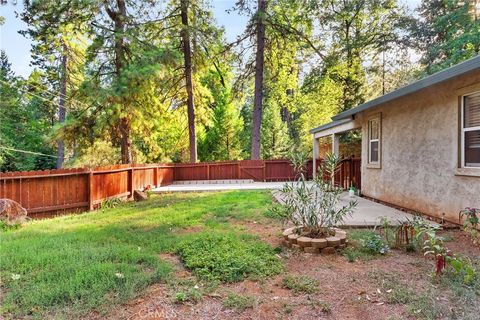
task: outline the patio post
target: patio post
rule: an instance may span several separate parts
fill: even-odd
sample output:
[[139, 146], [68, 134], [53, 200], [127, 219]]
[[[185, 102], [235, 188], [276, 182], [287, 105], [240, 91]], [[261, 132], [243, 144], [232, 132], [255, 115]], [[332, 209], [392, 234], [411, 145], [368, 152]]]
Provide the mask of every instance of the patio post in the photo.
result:
[[317, 177], [316, 176], [317, 165], [318, 151], [318, 139], [313, 134], [313, 178]]
[[332, 153], [338, 156], [339, 155], [340, 137], [339, 135], [334, 133], [333, 135], [332, 133]]

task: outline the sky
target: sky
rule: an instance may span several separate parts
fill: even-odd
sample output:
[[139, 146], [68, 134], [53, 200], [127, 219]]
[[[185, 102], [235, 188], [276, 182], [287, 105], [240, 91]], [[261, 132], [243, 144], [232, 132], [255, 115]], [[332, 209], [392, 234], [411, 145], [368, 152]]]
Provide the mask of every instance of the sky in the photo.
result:
[[[17, 5], [7, 4], [0, 7], [0, 16], [5, 17], [5, 24], [0, 27], [0, 49], [5, 50], [9, 59], [12, 64], [12, 68], [15, 73], [22, 76], [27, 77], [30, 73], [32, 69], [30, 65], [30, 53], [31, 41], [18, 33], [18, 31], [26, 29], [26, 24], [16, 17], [15, 11], [21, 11], [21, 0]], [[234, 12], [228, 13], [225, 11], [232, 8], [236, 0], [212, 0], [213, 13], [219, 25], [224, 26], [228, 40], [232, 41], [243, 32], [245, 26], [247, 21], [247, 17], [241, 16]], [[416, 8], [421, 0], [402, 0], [412, 9]]]

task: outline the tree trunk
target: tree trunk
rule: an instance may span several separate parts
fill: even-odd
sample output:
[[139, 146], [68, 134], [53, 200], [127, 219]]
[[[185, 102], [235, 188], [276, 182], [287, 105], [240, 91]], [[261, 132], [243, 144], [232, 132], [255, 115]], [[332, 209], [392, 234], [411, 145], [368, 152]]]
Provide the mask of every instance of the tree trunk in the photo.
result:
[[263, 20], [265, 12], [266, 4], [266, 0], [258, 0], [257, 19], [257, 49], [256, 54], [255, 77], [254, 100], [253, 116], [252, 135], [251, 160], [260, 159], [261, 135], [262, 114], [263, 92], [263, 83], [264, 61], [265, 39], [265, 25]]
[[197, 162], [197, 143], [195, 123], [194, 96], [193, 98], [192, 66], [191, 54], [189, 30], [188, 29], [188, 0], [181, 0], [181, 9], [182, 31], [181, 33], [183, 45], [184, 65], [185, 78], [186, 82], [187, 102], [188, 117], [189, 137], [190, 160], [191, 164]]
[[[67, 87], [67, 71], [68, 73], [67, 67], [68, 61], [67, 50], [67, 46], [63, 43], [63, 51], [61, 68], [60, 91], [58, 117], [59, 123], [61, 124], [65, 122], [66, 111], [65, 106], [65, 102]], [[57, 139], [57, 169], [61, 169], [63, 166], [65, 151], [64, 143], [62, 139]]]
[[119, 126], [121, 137], [121, 159], [123, 164], [127, 164], [132, 163], [131, 147], [130, 134], [130, 123], [128, 118], [124, 117], [119, 120], [121, 121], [120, 122]]
[[[125, 44], [124, 40], [125, 28], [125, 22], [127, 17], [127, 13], [125, 0], [117, 0], [118, 11], [111, 10], [106, 2], [106, 12], [114, 23], [114, 29], [115, 33], [114, 37], [115, 63], [115, 71], [118, 81], [122, 75], [122, 70], [125, 66], [126, 63], [125, 58]], [[119, 121], [118, 127], [120, 132], [121, 138], [120, 146], [121, 150], [121, 160], [123, 164], [127, 164], [132, 163], [130, 132], [130, 120], [126, 117], [122, 117]], [[125, 103], [122, 97], [121, 99], [121, 104]]]

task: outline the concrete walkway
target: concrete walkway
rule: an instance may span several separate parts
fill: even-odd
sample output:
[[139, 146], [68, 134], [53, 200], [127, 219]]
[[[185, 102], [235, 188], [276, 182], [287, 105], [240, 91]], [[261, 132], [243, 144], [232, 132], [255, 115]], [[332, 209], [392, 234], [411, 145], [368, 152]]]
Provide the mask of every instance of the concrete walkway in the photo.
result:
[[194, 192], [215, 191], [238, 190], [270, 190], [281, 189], [286, 182], [257, 182], [235, 183], [209, 183], [211, 184], [201, 182], [199, 183], [187, 183], [175, 184], [164, 186], [157, 188], [151, 190], [155, 193], [174, 192]]
[[[414, 217], [413, 215], [397, 209], [357, 196], [350, 197], [346, 191], [341, 197], [338, 206], [339, 208], [348, 205], [350, 201], [356, 201], [357, 205], [352, 215], [346, 218], [342, 226], [347, 227], [371, 227], [383, 225], [383, 219], [387, 219], [390, 226], [397, 226], [408, 220], [412, 221]], [[281, 193], [273, 191], [273, 194], [277, 201], [282, 202], [282, 198]], [[436, 225], [434, 222], [428, 221], [432, 226]]]
[[[399, 225], [402, 221], [413, 220], [413, 215], [382, 204], [371, 201], [361, 197], [355, 196], [351, 198], [346, 191], [341, 197], [339, 206], [347, 205], [350, 200], [357, 200], [357, 205], [352, 216], [348, 217], [344, 223], [344, 227], [372, 227], [382, 224], [382, 218], [386, 218], [390, 225]], [[277, 191], [284, 186], [285, 182], [260, 182], [240, 181], [237, 183], [222, 183], [222, 181], [217, 181], [214, 183], [207, 183], [202, 181], [201, 183], [193, 183], [191, 182], [174, 184], [153, 189], [152, 192], [157, 193], [182, 192], [198, 192], [213, 191], [240, 190], [272, 190], [273, 195], [277, 201], [282, 202], [281, 194]], [[432, 221], [431, 225], [436, 225]]]

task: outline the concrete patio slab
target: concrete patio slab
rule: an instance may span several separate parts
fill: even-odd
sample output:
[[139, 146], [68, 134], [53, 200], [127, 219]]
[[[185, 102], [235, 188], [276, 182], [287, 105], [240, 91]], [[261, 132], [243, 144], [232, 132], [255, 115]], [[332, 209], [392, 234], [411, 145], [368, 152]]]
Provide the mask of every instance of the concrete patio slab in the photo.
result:
[[152, 193], [177, 192], [196, 192], [215, 191], [238, 190], [270, 190], [281, 189], [286, 182], [248, 182], [232, 183], [228, 183], [215, 183], [209, 184], [203, 183], [181, 184], [174, 184], [160, 187], [152, 189]]

